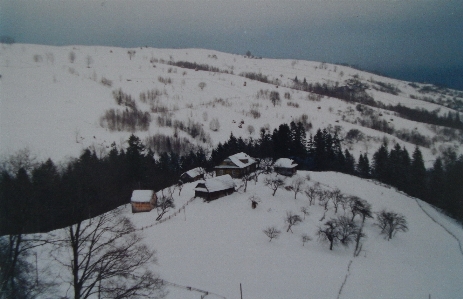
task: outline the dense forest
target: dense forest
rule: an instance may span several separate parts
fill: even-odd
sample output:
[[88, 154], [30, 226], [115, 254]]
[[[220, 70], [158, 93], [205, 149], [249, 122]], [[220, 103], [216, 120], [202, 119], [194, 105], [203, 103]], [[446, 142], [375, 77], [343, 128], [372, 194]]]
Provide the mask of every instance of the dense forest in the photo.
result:
[[68, 226], [80, 220], [93, 217], [129, 202], [132, 190], [137, 189], [149, 189], [157, 191], [177, 183], [180, 174], [192, 168], [201, 166], [210, 171], [226, 157], [239, 152], [245, 152], [259, 160], [265, 158], [277, 159], [281, 157], [289, 157], [295, 160], [300, 170], [325, 171], [336, 171], [371, 179], [393, 186], [402, 191], [431, 203], [459, 221], [463, 223], [463, 155], [458, 157], [455, 153], [449, 150], [436, 160], [431, 169], [426, 169], [420, 149], [417, 146], [412, 154], [397, 144], [390, 151], [387, 144], [383, 144], [373, 156], [371, 163], [366, 155], [361, 154], [357, 160], [347, 149], [343, 150], [340, 138], [328, 129], [318, 129], [315, 135], [307, 136], [303, 123], [282, 124], [272, 132], [262, 128], [258, 140], [237, 138], [231, 134], [226, 142], [218, 144], [209, 154], [200, 149], [183, 156], [170, 152], [161, 153], [158, 157], [135, 135], [130, 136], [127, 148], [122, 149], [113, 144], [108, 154], [100, 157], [94, 151], [87, 149], [77, 158], [69, 162], [63, 167], [59, 167], [50, 159], [32, 167], [20, 167], [14, 171], [2, 170], [0, 182], [0, 235], [49, 231]]

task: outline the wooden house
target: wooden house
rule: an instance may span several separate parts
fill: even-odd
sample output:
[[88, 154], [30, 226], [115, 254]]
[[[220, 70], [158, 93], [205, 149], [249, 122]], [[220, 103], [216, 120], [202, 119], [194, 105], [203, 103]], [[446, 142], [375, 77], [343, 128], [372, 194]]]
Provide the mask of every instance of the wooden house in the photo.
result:
[[211, 178], [207, 179], [198, 183], [195, 189], [195, 197], [200, 197], [209, 202], [210, 201], [229, 195], [235, 192], [235, 183], [230, 175], [224, 175]]
[[156, 193], [152, 190], [134, 190], [132, 194], [131, 200], [132, 210], [133, 213], [144, 212], [148, 212], [155, 208], [157, 203], [157, 198]]
[[237, 154], [230, 156], [224, 160], [221, 164], [215, 167], [216, 176], [226, 175], [227, 174], [234, 178], [240, 178], [244, 175], [256, 171], [257, 163], [255, 159], [246, 154], [242, 152]]
[[195, 181], [204, 179], [205, 170], [203, 168], [199, 167], [192, 169], [184, 173], [180, 176], [180, 180], [179, 180], [182, 184]]
[[297, 171], [296, 168], [298, 165], [292, 159], [286, 158], [280, 158], [274, 163], [273, 168], [274, 166], [274, 171], [281, 175], [290, 176], [294, 175]]

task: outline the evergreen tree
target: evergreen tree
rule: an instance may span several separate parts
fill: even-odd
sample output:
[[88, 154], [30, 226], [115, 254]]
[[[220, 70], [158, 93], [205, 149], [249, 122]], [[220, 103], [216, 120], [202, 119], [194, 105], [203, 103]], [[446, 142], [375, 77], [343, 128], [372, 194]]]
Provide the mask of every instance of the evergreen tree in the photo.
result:
[[367, 154], [361, 155], [363, 154], [360, 154], [357, 166], [357, 171], [360, 177], [367, 178], [371, 177], [370, 176], [370, 167], [369, 160], [367, 156]]
[[344, 152], [345, 161], [344, 172], [348, 174], [354, 174], [355, 172], [355, 160], [354, 156], [350, 154], [350, 152], [346, 149]]
[[424, 165], [424, 161], [421, 152], [417, 146], [412, 156], [412, 160], [410, 168], [410, 194], [419, 198], [423, 198], [426, 193], [426, 170]]
[[386, 144], [383, 144], [373, 156], [373, 169], [372, 173], [375, 178], [382, 182], [388, 183], [388, 176], [389, 170], [388, 172], [389, 156], [387, 146]]

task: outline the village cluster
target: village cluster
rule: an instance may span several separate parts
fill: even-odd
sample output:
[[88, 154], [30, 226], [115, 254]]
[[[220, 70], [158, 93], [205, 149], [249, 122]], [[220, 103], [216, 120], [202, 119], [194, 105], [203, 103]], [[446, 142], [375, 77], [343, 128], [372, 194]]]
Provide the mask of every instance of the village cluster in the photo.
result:
[[[199, 197], [208, 202], [231, 194], [235, 192], [237, 187], [234, 180], [255, 172], [257, 168], [257, 160], [251, 157], [245, 153], [241, 152], [230, 156], [222, 161], [219, 165], [214, 168], [214, 176], [210, 178], [205, 178], [206, 171], [200, 167], [192, 169], [182, 174], [179, 180], [179, 184], [187, 183], [197, 181], [198, 183], [195, 189], [194, 197]], [[154, 209], [158, 206], [158, 197], [154, 190], [134, 190], [131, 199], [132, 213], [144, 212], [148, 212]], [[287, 158], [279, 158], [273, 165], [273, 170], [280, 175], [291, 176], [296, 173], [297, 164], [291, 159]]]

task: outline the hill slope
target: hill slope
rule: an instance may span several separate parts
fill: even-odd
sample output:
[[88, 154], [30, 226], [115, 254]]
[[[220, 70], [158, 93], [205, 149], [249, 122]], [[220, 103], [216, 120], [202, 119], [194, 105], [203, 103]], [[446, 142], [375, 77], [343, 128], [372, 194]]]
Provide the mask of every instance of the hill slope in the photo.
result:
[[[126, 214], [133, 221], [145, 238], [144, 242], [157, 251], [158, 265], [151, 266], [164, 280], [179, 285], [167, 287], [171, 294], [167, 298], [198, 298], [202, 293], [194, 290], [190, 291], [179, 286], [187, 286], [210, 292], [207, 298], [235, 298], [239, 296], [239, 284], [243, 286], [244, 298], [428, 298], [456, 298], [462, 295], [463, 255], [461, 244], [463, 240], [463, 229], [452, 221], [421, 201], [406, 196], [386, 186], [382, 186], [370, 181], [338, 173], [328, 173], [299, 172], [298, 176], [305, 177], [308, 173], [312, 180], [304, 182], [308, 186], [320, 183], [320, 188], [330, 190], [338, 188], [346, 195], [355, 195], [367, 200], [372, 206], [373, 211], [386, 209], [402, 213], [408, 222], [409, 232], [399, 233], [389, 241], [385, 240], [374, 220], [367, 220], [364, 229], [367, 237], [363, 242], [362, 251], [358, 257], [353, 257], [354, 246], [346, 247], [339, 246], [330, 251], [326, 243], [317, 242], [316, 231], [329, 218], [351, 213], [340, 208], [336, 216], [331, 203], [323, 221], [324, 208], [317, 204], [310, 206], [307, 197], [301, 193], [294, 200], [294, 193], [280, 188], [273, 198], [271, 190], [264, 185], [264, 175], [260, 176], [258, 184], [250, 183], [246, 193], [241, 190], [229, 196], [207, 203], [198, 198], [185, 205], [194, 193], [195, 182], [187, 184], [179, 195], [175, 193], [176, 210], [165, 216], [165, 222], [155, 224], [156, 212], [132, 214], [128, 204]], [[287, 210], [302, 215], [300, 208], [304, 206], [309, 207], [310, 213], [300, 225], [293, 227], [293, 233], [287, 232], [284, 220]], [[280, 237], [271, 241], [261, 231], [269, 226], [275, 226], [282, 231]], [[248, 199], [252, 194], [261, 197], [261, 202], [254, 211]], [[302, 246], [301, 234], [307, 234], [314, 239]], [[59, 265], [54, 265], [54, 275], [61, 275]], [[46, 249], [42, 256], [47, 256]]]
[[[294, 89], [297, 77], [298, 82], [335, 88], [362, 85], [367, 95], [382, 105], [401, 105], [412, 109], [419, 108], [439, 116], [454, 115], [463, 108], [463, 92], [441, 89], [428, 85], [410, 83], [379, 76], [343, 66], [308, 61], [257, 59], [202, 49], [159, 49], [147, 48], [133, 49], [76, 46], [59, 47], [15, 44], [10, 46], [3, 45], [0, 57], [2, 96], [0, 100], [0, 155], [5, 156], [26, 147], [43, 159], [50, 157], [56, 160], [78, 155], [83, 148], [92, 147], [103, 154], [112, 142], [122, 147], [132, 131], [142, 138], [158, 134], [175, 135], [207, 148], [227, 139], [231, 132], [236, 136], [257, 138], [261, 127], [272, 130], [281, 124], [301, 120], [301, 116], [306, 115], [306, 120], [312, 124], [314, 129], [329, 127], [344, 138], [351, 129], [358, 129], [362, 134], [361, 140], [345, 140], [345, 144], [357, 157], [361, 152], [372, 154], [386, 137], [391, 142], [398, 142], [411, 152], [414, 147], [410, 140], [417, 135], [425, 147], [423, 151], [429, 166], [435, 156], [450, 146], [461, 152], [461, 134], [407, 119], [395, 112], [376, 107], [358, 108], [357, 103]], [[110, 108], [121, 113], [129, 108], [116, 103], [112, 93], [119, 90], [132, 97], [138, 111], [149, 113], [152, 121], [146, 130], [111, 130], [101, 119]], [[175, 121], [199, 125], [205, 130], [201, 138], [173, 128]], [[389, 134], [372, 128], [373, 119], [386, 123]], [[279, 93], [281, 102], [274, 106], [268, 97], [273, 90]], [[142, 100], [139, 95], [150, 91], [155, 94], [153, 100]], [[216, 131], [209, 129], [210, 121], [219, 119], [220, 128]]]

